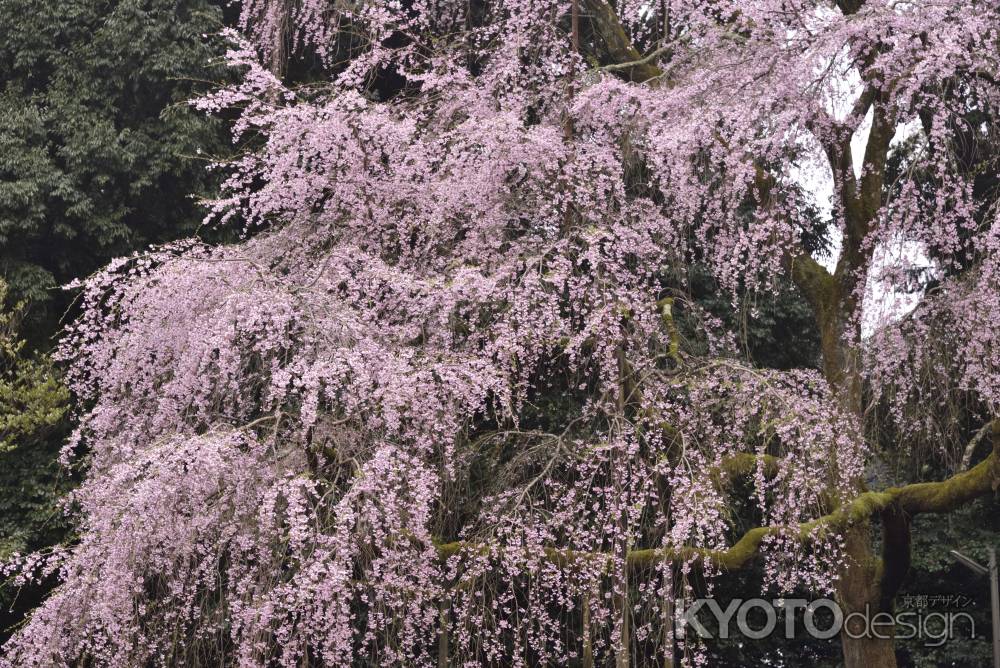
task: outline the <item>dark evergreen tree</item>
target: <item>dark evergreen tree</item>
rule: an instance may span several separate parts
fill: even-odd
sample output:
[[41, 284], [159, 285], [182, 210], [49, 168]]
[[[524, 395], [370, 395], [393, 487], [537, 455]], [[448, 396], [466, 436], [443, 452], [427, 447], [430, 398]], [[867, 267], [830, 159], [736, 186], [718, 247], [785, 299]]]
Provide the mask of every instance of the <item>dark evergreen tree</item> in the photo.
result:
[[205, 159], [226, 144], [222, 125], [191, 109], [186, 102], [221, 75], [216, 66], [220, 45], [215, 37], [222, 25], [222, 8], [206, 0], [70, 0], [48, 4], [27, 0], [0, 0], [0, 153], [0, 269], [16, 297], [31, 299], [34, 336], [49, 336], [65, 302], [52, 289], [73, 278], [87, 274], [113, 257], [154, 242], [189, 234], [201, 217], [195, 198], [211, 187]]

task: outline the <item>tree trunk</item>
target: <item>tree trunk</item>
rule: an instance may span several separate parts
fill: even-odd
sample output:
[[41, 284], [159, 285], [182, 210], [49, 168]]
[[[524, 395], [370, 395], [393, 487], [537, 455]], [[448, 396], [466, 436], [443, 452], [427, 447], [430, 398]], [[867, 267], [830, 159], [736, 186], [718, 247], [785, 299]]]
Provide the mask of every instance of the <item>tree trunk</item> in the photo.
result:
[[842, 634], [842, 643], [845, 668], [895, 668], [896, 664], [893, 639], [863, 638], [852, 639]]
[[[868, 521], [853, 525], [845, 535], [845, 563], [838, 575], [836, 593], [845, 621], [841, 636], [845, 668], [897, 668], [893, 637], [879, 638], [873, 636], [862, 620], [856, 617], [852, 620], [849, 616], [857, 612], [869, 621], [879, 612], [891, 612], [891, 599], [884, 601], [881, 590], [880, 561], [873, 549], [872, 524]], [[835, 292], [835, 308], [820, 317], [824, 373], [842, 409], [856, 416], [860, 428], [863, 410], [862, 388], [858, 352], [851, 343], [857, 340], [857, 332], [846, 331], [851, 317], [844, 313], [846, 305]], [[863, 491], [864, 480], [857, 480], [856, 485], [858, 494]], [[887, 633], [883, 626], [881, 633]]]
[[845, 668], [896, 668], [896, 662], [893, 638], [878, 638], [869, 634], [870, 629], [858, 618], [851, 620], [849, 616], [853, 613], [860, 613], [869, 621], [876, 613], [892, 611], [882, 609], [882, 598], [879, 584], [878, 559], [872, 549], [872, 528], [870, 522], [865, 522], [850, 529], [845, 536], [846, 563], [840, 574], [837, 587], [837, 598], [843, 612], [845, 621], [841, 637]]

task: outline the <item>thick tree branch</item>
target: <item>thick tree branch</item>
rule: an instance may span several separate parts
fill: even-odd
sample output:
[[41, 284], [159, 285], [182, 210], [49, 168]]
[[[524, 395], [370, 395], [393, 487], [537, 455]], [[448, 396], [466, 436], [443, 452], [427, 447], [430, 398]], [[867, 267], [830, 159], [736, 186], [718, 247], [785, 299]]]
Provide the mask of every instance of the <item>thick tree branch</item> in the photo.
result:
[[807, 253], [803, 251], [797, 255], [790, 258], [788, 262], [790, 274], [793, 281], [802, 292], [810, 303], [815, 313], [820, 314], [831, 305], [836, 286], [833, 277], [826, 268], [821, 265]]
[[[852, 120], [859, 125], [867, 113], [869, 107], [875, 102], [878, 92], [874, 86], [869, 84], [864, 86], [861, 93], [852, 108], [847, 120]], [[858, 129], [855, 127], [850, 129], [852, 133]]]
[[881, 205], [885, 167], [890, 143], [895, 131], [895, 115], [889, 111], [883, 103], [876, 99], [873, 105], [872, 125], [864, 153], [862, 171], [860, 182], [860, 196], [863, 218], [868, 224], [874, 219]]
[[615, 68], [623, 71], [630, 81], [642, 82], [659, 78], [664, 72], [651, 61], [655, 59], [655, 53], [644, 58], [634, 46], [612, 7], [604, 0], [583, 0], [585, 9], [595, 32], [603, 42], [608, 56]]
[[672, 52], [674, 43], [670, 43], [658, 48], [647, 55], [636, 60], [620, 63], [614, 63], [601, 67], [602, 70], [611, 72], [631, 70], [635, 68], [639, 68], [653, 63], [657, 59]]
[[[983, 426], [972, 439], [967, 450], [969, 454], [985, 433], [991, 433], [993, 449], [991, 456], [975, 468], [980, 471], [973, 475], [957, 474], [944, 487], [939, 483], [924, 483], [909, 485], [900, 490], [899, 498], [881, 513], [882, 533], [882, 570], [880, 588], [882, 610], [890, 610], [892, 600], [902, 584], [911, 564], [911, 516], [923, 512], [946, 512], [997, 489], [1000, 473], [1000, 419]], [[969, 463], [964, 460], [961, 469], [965, 469]]]
[[[650, 548], [628, 551], [625, 560], [629, 570], [640, 570], [665, 562], [708, 562], [727, 571], [739, 570], [747, 567], [758, 554], [765, 538], [791, 532], [804, 540], [817, 532], [844, 529], [878, 515], [893, 522], [900, 520], [908, 524], [910, 517], [923, 513], [945, 513], [996, 490], [1000, 479], [1000, 420], [994, 420], [992, 427], [994, 450], [985, 460], [970, 470], [959, 473], [943, 481], [912, 484], [879, 492], [871, 491], [862, 494], [826, 515], [797, 525], [757, 527], [748, 531], [728, 549], [722, 550], [688, 547], [677, 549]], [[578, 551], [553, 547], [544, 547], [544, 558], [555, 566], [566, 567], [580, 563], [613, 565], [614, 559], [610, 553]], [[437, 545], [438, 556], [444, 559], [469, 550], [481, 554], [490, 553], [490, 545], [458, 541]], [[893, 565], [882, 574], [888, 586], [885, 593], [891, 598], [908, 565], [908, 560]], [[752, 455], [730, 462], [734, 472], [745, 473], [757, 465]], [[889, 537], [900, 538], [891, 532]]]

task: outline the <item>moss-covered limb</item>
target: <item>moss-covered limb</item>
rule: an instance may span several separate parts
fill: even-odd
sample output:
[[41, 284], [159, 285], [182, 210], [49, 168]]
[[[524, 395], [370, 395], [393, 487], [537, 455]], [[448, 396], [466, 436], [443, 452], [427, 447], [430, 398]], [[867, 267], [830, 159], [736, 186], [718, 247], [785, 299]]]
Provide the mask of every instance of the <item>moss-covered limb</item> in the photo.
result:
[[807, 253], [802, 252], [788, 259], [788, 266], [792, 280], [802, 292], [818, 316], [834, 305], [836, 293], [836, 283], [834, 277], [821, 265]]
[[668, 339], [668, 355], [676, 362], [680, 363], [680, 340], [679, 331], [676, 325], [673, 313], [674, 297], [666, 297], [659, 300], [656, 305], [659, 311], [661, 317], [661, 321], [667, 331]]
[[779, 526], [757, 527], [746, 532], [739, 540], [726, 550], [713, 550], [698, 548], [683, 548], [679, 550], [651, 549], [634, 551], [629, 554], [629, 565], [635, 567], [644, 567], [663, 561], [690, 561], [697, 562], [708, 560], [724, 570], [739, 570], [747, 566], [759, 552], [763, 540], [768, 536], [793, 531], [803, 540], [818, 530], [841, 528], [866, 520], [892, 503], [892, 497], [885, 492], [867, 492], [827, 515], [794, 526]]
[[700, 563], [708, 561], [724, 570], [730, 571], [739, 570], [747, 566], [758, 553], [764, 538], [779, 531], [778, 527], [757, 527], [745, 533], [736, 543], [726, 550], [713, 550], [702, 548], [687, 547], [678, 550], [653, 548], [633, 551], [628, 554], [628, 564], [631, 569], [638, 570], [649, 568], [666, 561]]
[[993, 449], [988, 457], [970, 470], [959, 473], [943, 481], [911, 484], [901, 488], [895, 488], [888, 490], [894, 497], [902, 510], [912, 516], [921, 513], [944, 513], [949, 512], [975, 499], [995, 491], [1000, 480], [1000, 420], [994, 420], [991, 426]]
[[780, 462], [780, 458], [766, 454], [740, 453], [724, 459], [719, 465], [710, 470], [709, 475], [716, 486], [721, 487], [732, 484], [737, 479], [752, 476], [761, 467], [764, 477], [770, 479], [777, 475]]
[[[804, 540], [818, 531], [845, 529], [880, 516], [888, 530], [881, 577], [883, 596], [891, 599], [909, 566], [909, 520], [915, 514], [948, 512], [996, 489], [1000, 473], [1000, 420], [995, 419], [991, 427], [994, 450], [986, 459], [974, 468], [940, 482], [916, 483], [883, 491], [866, 492], [825, 515], [798, 525], [757, 527], [746, 532], [728, 549], [722, 550], [688, 547], [677, 549], [652, 548], [632, 550], [625, 556], [629, 571], [643, 570], [664, 562], [692, 562], [696, 564], [707, 561], [726, 571], [740, 570], [748, 566], [759, 553], [761, 545], [767, 536], [793, 531]], [[582, 563], [601, 564], [610, 569], [614, 560], [611, 553], [578, 551], [548, 546], [543, 548], [545, 560], [562, 568]], [[761, 461], [765, 467], [765, 474], [776, 471], [779, 460], [770, 456], [745, 453], [726, 459], [719, 467], [726, 476], [735, 477], [753, 472]], [[495, 546], [466, 541], [436, 544], [439, 558], [444, 559], [470, 550], [480, 555], [488, 555]]]
[[912, 515], [923, 513], [946, 513], [992, 491], [995, 486], [997, 463], [996, 454], [991, 454], [988, 458], [968, 471], [956, 475], [944, 481], [912, 484], [892, 491], [898, 498], [900, 506]]
[[633, 45], [613, 8], [604, 0], [584, 0], [584, 8], [595, 33], [601, 38], [608, 58], [613, 64], [622, 65], [627, 78], [632, 81], [641, 82], [652, 80], [662, 76], [662, 70], [649, 59], [645, 59]]
[[[973, 500], [996, 490], [1000, 476], [1000, 420], [994, 420], [992, 428], [994, 450], [986, 459], [974, 468], [938, 482], [916, 483], [880, 492], [866, 492], [827, 515], [799, 525], [800, 536], [805, 537], [818, 528], [838, 529], [867, 520], [876, 515], [889, 522], [891, 543], [898, 548], [909, 541], [908, 526], [909, 518], [920, 513], [942, 513], [949, 512]], [[758, 527], [748, 532], [727, 551], [702, 551], [702, 553], [724, 568], [745, 566], [756, 553], [764, 536], [779, 532], [781, 527]], [[892, 578], [900, 575], [892, 569], [906, 569], [907, 562], [887, 563], [882, 576]], [[659, 558], [666, 558], [671, 555], [662, 554]]]
[[921, 513], [939, 513], [948, 512], [962, 505], [996, 490], [1000, 475], [1000, 420], [994, 420], [977, 433], [971, 444], [977, 443], [987, 431], [991, 434], [993, 450], [990, 456], [971, 471], [965, 471], [941, 482], [912, 484], [892, 491], [897, 498], [881, 514], [882, 534], [882, 559], [879, 587], [882, 610], [888, 610], [909, 569], [911, 561], [911, 516]]

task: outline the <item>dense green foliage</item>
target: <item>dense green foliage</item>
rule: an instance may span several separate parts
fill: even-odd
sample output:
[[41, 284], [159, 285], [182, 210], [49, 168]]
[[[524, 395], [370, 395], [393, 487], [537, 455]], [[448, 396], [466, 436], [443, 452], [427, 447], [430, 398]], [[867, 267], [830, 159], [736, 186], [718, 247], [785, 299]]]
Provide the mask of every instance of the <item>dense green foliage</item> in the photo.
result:
[[34, 311], [45, 317], [40, 334], [51, 334], [53, 311], [62, 304], [52, 301], [54, 286], [93, 271], [111, 258], [150, 243], [190, 233], [201, 217], [194, 196], [206, 193], [210, 183], [204, 157], [225, 144], [220, 124], [191, 109], [185, 102], [219, 73], [213, 69], [219, 46], [204, 38], [220, 29], [223, 11], [206, 0], [70, 0], [50, 4], [25, 0], [0, 0], [0, 119], [0, 252], [0, 268], [17, 298], [30, 298]]
[[[41, 549], [65, 539], [68, 527], [58, 502], [69, 487], [69, 478], [57, 463], [57, 454], [67, 431], [70, 396], [49, 359], [38, 354], [28, 352], [18, 330], [23, 312], [23, 303], [7, 305], [8, 287], [0, 280], [0, 375], [0, 560], [14, 553]], [[20, 592], [4, 585], [0, 590], [0, 599], [4, 612], [0, 619], [11, 622], [33, 597], [32, 592]]]
[[[68, 392], [59, 381], [49, 359], [25, 357], [25, 343], [19, 338], [17, 330], [24, 303], [17, 303], [10, 311], [0, 312], [0, 455], [6, 455], [17, 449], [24, 449], [44, 440], [54, 427], [62, 422], [69, 397]], [[8, 286], [0, 281], [0, 305], [6, 301]]]
[[[17, 331], [24, 303], [18, 303], [0, 313], [0, 482], [0, 557], [16, 550], [35, 549], [45, 545], [53, 536], [51, 530], [61, 525], [56, 507], [60, 476], [53, 456], [65, 427], [70, 396], [49, 360], [40, 356], [27, 354]], [[0, 304], [6, 303], [8, 289], [5, 283], [0, 282]]]

